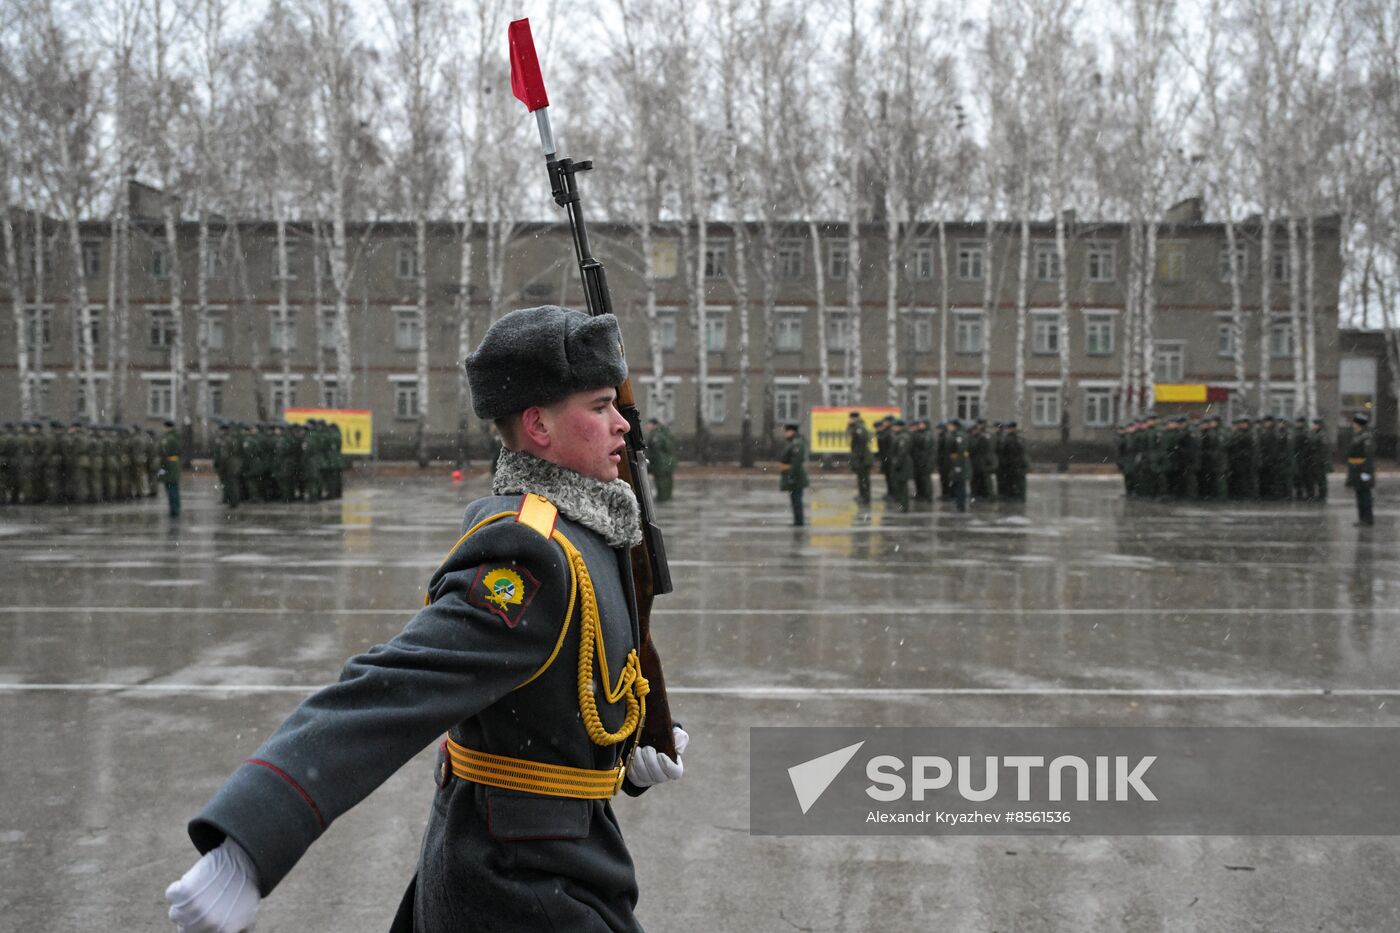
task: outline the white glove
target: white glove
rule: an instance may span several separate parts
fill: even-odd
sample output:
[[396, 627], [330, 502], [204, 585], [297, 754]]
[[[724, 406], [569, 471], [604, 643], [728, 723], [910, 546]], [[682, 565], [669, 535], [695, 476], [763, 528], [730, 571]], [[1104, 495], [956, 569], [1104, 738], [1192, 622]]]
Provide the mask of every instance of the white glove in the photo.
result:
[[168, 887], [164, 895], [170, 904], [169, 917], [180, 933], [238, 933], [245, 930], [251, 931], [260, 899], [255, 868], [246, 852], [233, 839], [226, 839], [224, 843], [207, 853], [179, 880]]
[[651, 746], [638, 746], [634, 752], [631, 762], [627, 770], [627, 777], [636, 787], [647, 787], [680, 779], [683, 775], [684, 765], [679, 756], [683, 754], [688, 744], [688, 735], [680, 726], [673, 726], [673, 735], [678, 758], [674, 761]]
[[1372, 477], [1368, 474], [1362, 473], [1360, 477], [1361, 482], [1366, 483], [1370, 482]]

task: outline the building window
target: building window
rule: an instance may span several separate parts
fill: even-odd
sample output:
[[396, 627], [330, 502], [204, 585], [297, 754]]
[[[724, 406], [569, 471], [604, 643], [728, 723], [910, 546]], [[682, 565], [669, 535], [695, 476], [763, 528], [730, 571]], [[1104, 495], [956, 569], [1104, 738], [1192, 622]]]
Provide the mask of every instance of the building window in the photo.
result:
[[[85, 415], [87, 407], [87, 396], [88, 380], [81, 376], [75, 380], [75, 415], [81, 417]], [[101, 395], [99, 391], [98, 401], [99, 411], [101, 413]], [[96, 385], [101, 385], [103, 381], [100, 377], [94, 381]]]
[[794, 386], [780, 386], [775, 386], [774, 395], [774, 418], [779, 425], [791, 422], [799, 422], [801, 418], [801, 388]]
[[395, 408], [395, 417], [401, 419], [411, 419], [419, 417], [419, 392], [416, 380], [408, 380], [394, 382]]
[[207, 348], [212, 351], [222, 351], [225, 347], [225, 321], [223, 312], [219, 310], [209, 310], [207, 317]]
[[37, 375], [29, 375], [31, 407], [35, 417], [48, 417], [50, 413], [50, 381]]
[[670, 424], [674, 421], [675, 411], [675, 390], [670, 387], [664, 387], [653, 385], [649, 387], [648, 398], [649, 415], [656, 418], [664, 424]]
[[833, 240], [828, 243], [828, 262], [830, 279], [842, 280], [847, 277], [849, 262], [849, 242], [845, 240]]
[[296, 382], [289, 382], [273, 381], [271, 385], [271, 407], [275, 416], [281, 418], [286, 409], [296, 407]]
[[411, 243], [402, 243], [397, 246], [396, 267], [396, 275], [398, 279], [405, 280], [415, 279], [418, 275], [418, 259], [415, 246]]
[[1032, 392], [1032, 425], [1039, 427], [1054, 427], [1060, 423], [1060, 388], [1056, 387], [1033, 387]]
[[981, 313], [963, 313], [955, 315], [954, 338], [954, 352], [964, 354], [981, 353], [983, 349], [983, 322]]
[[706, 351], [711, 352], [722, 352], [726, 349], [727, 333], [727, 315], [711, 310], [705, 316], [705, 335]]
[[980, 386], [958, 386], [955, 392], [955, 416], [962, 421], [972, 421], [981, 416], [982, 406]]
[[984, 244], [972, 240], [958, 243], [957, 252], [957, 269], [958, 278], [962, 280], [979, 280], [983, 279], [984, 255]]
[[805, 244], [799, 240], [783, 240], [778, 245], [776, 261], [778, 277], [785, 279], [796, 279], [803, 276]]
[[912, 390], [910, 397], [910, 407], [913, 420], [930, 419], [932, 410], [931, 400], [933, 391], [927, 387], [919, 387]]
[[[1248, 256], [1248, 245], [1237, 244], [1235, 248], [1236, 265], [1239, 271], [1241, 281], [1247, 281], [1249, 277]], [[1218, 273], [1220, 281], [1226, 283], [1231, 282], [1230, 255], [1229, 247], [1222, 247], [1218, 256]]]
[[1269, 349], [1271, 357], [1278, 358], [1291, 358], [1295, 350], [1294, 330], [1290, 321], [1278, 321], [1271, 325], [1269, 335]]
[[1154, 348], [1154, 360], [1155, 378], [1157, 382], [1173, 384], [1184, 382], [1184, 343], [1158, 343]]
[[1269, 398], [1269, 412], [1276, 418], [1290, 421], [1295, 417], [1296, 399], [1294, 391], [1290, 389], [1272, 389]]
[[102, 327], [101, 326], [102, 310], [101, 306], [91, 306], [87, 309], [86, 322], [89, 344], [92, 349], [96, 350], [101, 344]]
[[847, 407], [850, 403], [850, 387], [843, 382], [839, 382], [830, 384], [829, 391], [830, 404], [835, 407]]
[[712, 425], [722, 424], [726, 418], [726, 395], [724, 385], [711, 383], [706, 386], [704, 404], [704, 418], [706, 423]]
[[102, 243], [95, 241], [84, 241], [81, 245], [81, 257], [84, 276], [89, 279], [95, 279], [101, 272], [101, 257]]
[[656, 322], [659, 343], [662, 351], [674, 351], [677, 346], [677, 315], [674, 309], [658, 310]]
[[286, 269], [281, 268], [281, 261], [280, 254], [275, 248], [273, 253], [274, 279], [296, 280], [297, 276], [297, 260], [296, 249], [290, 242], [285, 247], [286, 263]]
[[331, 377], [322, 378], [319, 389], [320, 403], [323, 408], [340, 408], [341, 402], [337, 381]]
[[729, 251], [729, 244], [725, 242], [709, 242], [706, 246], [704, 258], [704, 273], [706, 278], [716, 279], [726, 277], [728, 273], [727, 263]]
[[1185, 275], [1185, 245], [1180, 243], [1169, 243], [1161, 245], [1159, 252], [1157, 266], [1157, 275], [1160, 282], [1175, 283], [1182, 281]]
[[829, 312], [827, 318], [827, 327], [828, 347], [829, 351], [845, 351], [851, 348], [851, 332], [850, 319], [846, 312]]
[[168, 378], [148, 380], [147, 389], [147, 417], [158, 419], [172, 419], [174, 413], [172, 380]]
[[150, 312], [148, 339], [149, 348], [162, 349], [168, 348], [172, 345], [174, 338], [174, 323], [171, 311], [167, 308], [152, 308]]
[[1032, 349], [1033, 353], [1045, 355], [1058, 353], [1060, 346], [1059, 322], [1058, 316], [1047, 314], [1037, 314], [1032, 316]]
[[26, 348], [32, 351], [41, 347], [48, 350], [52, 345], [51, 312], [49, 308], [40, 308], [30, 307], [25, 310], [25, 334]]
[[803, 318], [801, 314], [787, 313], [781, 313], [776, 315], [774, 323], [775, 352], [801, 352], [803, 344]]
[[1086, 332], [1085, 339], [1086, 351], [1087, 355], [1102, 356], [1112, 355], [1114, 351], [1115, 335], [1115, 318], [1111, 315], [1091, 315], [1086, 317]]
[[150, 258], [150, 264], [149, 268], [151, 277], [157, 279], [167, 279], [170, 274], [169, 255], [164, 247], [153, 247]]
[[1104, 387], [1092, 387], [1083, 389], [1084, 397], [1084, 422], [1087, 427], [1106, 427], [1112, 425], [1114, 418], [1114, 395], [1112, 389]]
[[915, 277], [919, 280], [931, 280], [934, 276], [934, 251], [931, 241], [918, 241], [915, 246], [914, 253], [914, 269]]
[[1087, 269], [1089, 282], [1112, 282], [1115, 277], [1114, 261], [1115, 255], [1114, 245], [1110, 243], [1097, 243], [1089, 245], [1087, 252]]
[[932, 315], [925, 313], [915, 313], [912, 318], [913, 348], [916, 353], [927, 353], [932, 351], [934, 344], [934, 321]]
[[270, 322], [271, 326], [269, 346], [273, 351], [282, 352], [296, 351], [298, 345], [295, 308], [286, 308], [284, 324], [282, 309], [273, 308], [270, 312]]
[[1217, 321], [1217, 357], [1233, 357], [1235, 350], [1235, 332], [1233, 323], [1229, 321]]
[[1036, 280], [1042, 282], [1051, 282], [1056, 281], [1060, 278], [1061, 270], [1060, 257], [1056, 246], [1052, 244], [1043, 244], [1036, 247], [1035, 258]]
[[222, 383], [211, 382], [208, 387], [209, 411], [211, 415], [216, 417], [224, 415], [224, 395]]
[[397, 309], [395, 315], [395, 349], [401, 351], [417, 350], [419, 346], [420, 334], [420, 317], [418, 309]]
[[224, 257], [221, 249], [222, 239], [210, 243], [205, 255], [205, 270], [207, 279], [221, 279], [224, 273]]
[[1271, 258], [1272, 280], [1278, 282], [1288, 282], [1291, 278], [1291, 258], [1289, 252], [1277, 248], [1272, 254]]
[[334, 307], [323, 307], [319, 313], [319, 342], [321, 350], [334, 350], [337, 345], [336, 334], [337, 312]]

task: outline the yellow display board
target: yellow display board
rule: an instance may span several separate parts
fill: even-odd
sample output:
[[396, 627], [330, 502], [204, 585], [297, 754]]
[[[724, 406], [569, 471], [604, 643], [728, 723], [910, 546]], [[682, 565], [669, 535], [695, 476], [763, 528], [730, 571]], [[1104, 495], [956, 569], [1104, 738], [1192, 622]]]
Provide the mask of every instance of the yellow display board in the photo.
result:
[[1160, 403], [1199, 403], [1207, 401], [1207, 386], [1203, 384], [1163, 384], [1159, 383], [1154, 385], [1154, 399]]
[[850, 454], [850, 444], [847, 428], [849, 412], [858, 411], [871, 434], [870, 448], [873, 453], [877, 449], [874, 434], [874, 424], [889, 414], [897, 418], [901, 416], [899, 407], [881, 406], [848, 406], [843, 407], [813, 407], [810, 416], [809, 448], [810, 454]]
[[345, 454], [369, 456], [372, 452], [372, 412], [368, 410], [316, 408], [288, 408], [283, 411], [284, 420], [290, 423], [304, 423], [313, 418], [336, 424], [340, 428], [341, 438], [341, 452]]

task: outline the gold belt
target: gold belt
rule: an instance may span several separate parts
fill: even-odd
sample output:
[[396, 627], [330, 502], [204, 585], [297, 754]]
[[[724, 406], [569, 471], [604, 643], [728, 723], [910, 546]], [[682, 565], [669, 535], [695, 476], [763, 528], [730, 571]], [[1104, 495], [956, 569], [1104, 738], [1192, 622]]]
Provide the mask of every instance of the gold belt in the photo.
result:
[[1351, 465], [1361, 465], [1366, 462], [1366, 458], [1362, 457], [1359, 458], [1353, 457], [1347, 459], [1347, 463]]
[[451, 772], [457, 777], [488, 786], [549, 796], [579, 799], [611, 799], [621, 787], [625, 774], [625, 764], [612, 769], [589, 769], [547, 764], [487, 753], [467, 748], [449, 737], [446, 744]]

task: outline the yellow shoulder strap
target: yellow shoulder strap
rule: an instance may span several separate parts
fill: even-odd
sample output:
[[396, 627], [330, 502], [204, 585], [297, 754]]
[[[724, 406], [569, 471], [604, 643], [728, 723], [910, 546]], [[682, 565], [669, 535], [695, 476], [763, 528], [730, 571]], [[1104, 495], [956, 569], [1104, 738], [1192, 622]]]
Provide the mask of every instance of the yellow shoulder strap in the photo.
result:
[[530, 493], [523, 496], [516, 518], [517, 522], [531, 528], [548, 540], [552, 538], [559, 510], [547, 500], [536, 494]]

